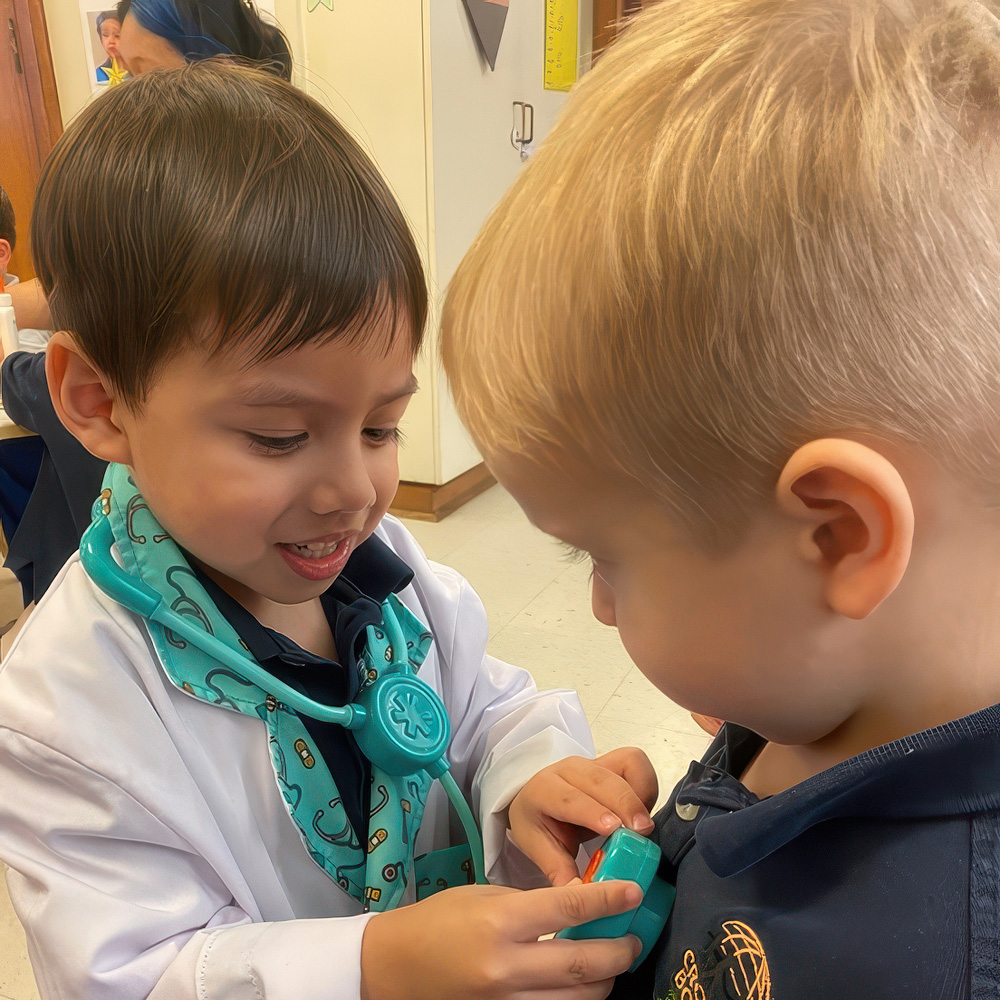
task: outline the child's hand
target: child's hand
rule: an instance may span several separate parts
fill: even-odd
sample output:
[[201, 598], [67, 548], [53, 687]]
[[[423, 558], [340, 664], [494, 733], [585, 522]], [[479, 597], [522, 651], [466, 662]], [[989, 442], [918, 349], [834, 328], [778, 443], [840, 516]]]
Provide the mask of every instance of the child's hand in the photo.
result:
[[539, 867], [552, 885], [564, 885], [579, 876], [575, 860], [581, 843], [595, 833], [608, 835], [622, 825], [641, 834], [648, 834], [654, 825], [648, 811], [657, 798], [658, 787], [655, 772], [646, 755], [637, 748], [625, 746], [593, 760], [579, 757], [569, 757], [545, 768], [528, 781], [511, 803], [508, 812], [511, 835], [518, 847]]
[[489, 886], [465, 886], [443, 891], [414, 905], [379, 914], [367, 923], [362, 944], [362, 1000], [467, 1000], [472, 997], [488, 1000], [547, 998], [562, 1000], [603, 1000], [610, 992], [615, 976], [626, 970], [641, 950], [636, 937], [579, 941], [553, 939], [539, 942], [539, 936], [637, 907], [643, 894], [632, 882], [614, 881], [525, 891]]

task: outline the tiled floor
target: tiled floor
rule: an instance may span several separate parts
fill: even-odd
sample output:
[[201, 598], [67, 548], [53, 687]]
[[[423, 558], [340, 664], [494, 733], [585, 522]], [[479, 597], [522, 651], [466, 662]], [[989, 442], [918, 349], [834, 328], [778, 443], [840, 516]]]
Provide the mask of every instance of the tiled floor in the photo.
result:
[[[589, 566], [568, 562], [559, 546], [531, 527], [507, 493], [496, 486], [438, 524], [407, 522], [431, 558], [455, 567], [468, 578], [485, 602], [491, 629], [490, 653], [531, 669], [539, 685], [576, 687], [591, 723], [599, 754], [622, 745], [638, 745], [646, 751], [660, 774], [661, 795], [666, 794], [692, 757], [700, 755], [708, 740], [686, 713], [660, 694], [630, 663], [613, 630], [599, 624], [591, 617], [588, 586]], [[4, 889], [0, 888], [0, 1000], [38, 1000], [25, 955], [23, 934], [10, 908]]]

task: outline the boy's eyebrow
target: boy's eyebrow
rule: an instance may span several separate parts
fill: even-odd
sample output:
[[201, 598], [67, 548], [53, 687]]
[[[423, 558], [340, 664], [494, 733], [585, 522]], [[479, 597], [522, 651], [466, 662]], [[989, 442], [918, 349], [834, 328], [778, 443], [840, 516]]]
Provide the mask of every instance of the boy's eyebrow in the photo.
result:
[[419, 384], [415, 375], [411, 374], [409, 378], [401, 388], [395, 391], [391, 391], [385, 395], [380, 397], [376, 400], [377, 408], [387, 405], [405, 396], [412, 395], [417, 392], [419, 388]]
[[[247, 387], [235, 400], [242, 405], [256, 407], [307, 406], [328, 401], [324, 398], [315, 396], [289, 386], [282, 386], [271, 382]], [[406, 383], [397, 390], [392, 390], [376, 398], [374, 409], [383, 407], [405, 396], [414, 394], [420, 388], [416, 377], [411, 374]]]

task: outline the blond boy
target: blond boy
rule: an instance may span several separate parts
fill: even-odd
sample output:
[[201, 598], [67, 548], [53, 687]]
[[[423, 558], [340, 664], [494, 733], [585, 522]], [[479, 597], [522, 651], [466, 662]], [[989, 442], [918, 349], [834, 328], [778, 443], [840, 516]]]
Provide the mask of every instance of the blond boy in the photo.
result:
[[1000, 120], [1000, 29], [991, 4], [822, 0], [665, 0], [643, 14], [581, 83], [559, 125], [488, 223], [454, 280], [445, 313], [444, 357], [460, 410], [495, 471], [537, 525], [594, 558], [593, 612], [618, 630], [635, 663], [673, 700], [693, 711], [731, 720], [656, 818], [666, 872], [678, 885], [676, 909], [642, 980], [619, 980], [620, 995], [684, 998], [994, 997], [1000, 982], [1000, 625], [1000, 522], [996, 511], [1000, 445], [1000, 247], [996, 142]]

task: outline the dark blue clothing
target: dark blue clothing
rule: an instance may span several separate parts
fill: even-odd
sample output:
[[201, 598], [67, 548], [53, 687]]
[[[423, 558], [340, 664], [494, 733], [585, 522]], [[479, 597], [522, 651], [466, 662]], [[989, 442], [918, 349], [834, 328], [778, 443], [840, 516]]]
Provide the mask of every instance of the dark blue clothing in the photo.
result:
[[48, 390], [44, 371], [45, 355], [16, 352], [4, 360], [0, 377], [4, 410], [14, 422], [38, 434], [42, 447], [37, 477], [17, 527], [8, 537], [9, 551], [5, 565], [13, 571], [21, 584], [25, 603], [40, 598], [68, 559], [78, 548], [82, 533], [89, 524], [91, 508], [100, 491], [107, 464], [91, 455], [63, 426], [56, 415]]
[[0, 522], [7, 540], [12, 538], [23, 517], [38, 477], [39, 470], [45, 450], [41, 438], [35, 436], [9, 438], [0, 442]]
[[[352, 553], [344, 569], [320, 599], [341, 663], [335, 662], [308, 651], [284, 635], [260, 624], [256, 618], [201, 570], [186, 553], [196, 575], [219, 610], [260, 665], [272, 675], [321, 704], [340, 706], [353, 702], [361, 686], [367, 626], [382, 624], [381, 605], [389, 595], [405, 588], [413, 577], [412, 569], [378, 538], [373, 535]], [[337, 784], [348, 817], [360, 843], [367, 841], [371, 766], [357, 744], [353, 733], [341, 726], [301, 716], [303, 724]]]
[[764, 743], [757, 734], [726, 724], [701, 762], [695, 762], [655, 819], [664, 861], [661, 873], [677, 886], [677, 899], [663, 938], [635, 976], [620, 976], [612, 996], [688, 1000], [977, 1000], [1000, 997], [1000, 705], [864, 753], [762, 801], [738, 781]]

